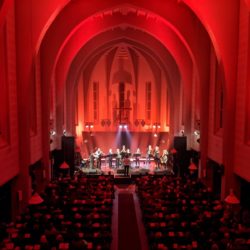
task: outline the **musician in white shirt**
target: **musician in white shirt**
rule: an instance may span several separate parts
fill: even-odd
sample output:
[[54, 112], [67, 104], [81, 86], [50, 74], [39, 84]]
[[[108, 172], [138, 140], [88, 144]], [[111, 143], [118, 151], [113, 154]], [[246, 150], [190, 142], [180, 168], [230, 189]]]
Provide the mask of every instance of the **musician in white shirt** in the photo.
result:
[[103, 153], [100, 148], [98, 148], [95, 153], [95, 156], [97, 164], [97, 168], [101, 168], [101, 157], [103, 154]]
[[149, 167], [150, 163], [150, 158], [154, 157], [153, 156], [153, 152], [152, 147], [151, 145], [148, 145], [146, 156], [146, 166]]
[[109, 168], [112, 168], [112, 164], [113, 154], [112, 149], [109, 149], [108, 156]]
[[160, 153], [159, 146], [156, 146], [154, 150], [154, 155], [155, 165], [158, 170], [160, 167]]
[[166, 169], [167, 168], [168, 156], [168, 151], [165, 149], [164, 148], [161, 158], [161, 163], [164, 167]]
[[135, 165], [136, 167], [140, 167], [140, 164], [139, 159], [141, 155], [140, 147], [139, 149], [138, 147], [135, 153]]
[[119, 148], [117, 148], [116, 153], [116, 168], [120, 168], [119, 167], [121, 164], [121, 153]]

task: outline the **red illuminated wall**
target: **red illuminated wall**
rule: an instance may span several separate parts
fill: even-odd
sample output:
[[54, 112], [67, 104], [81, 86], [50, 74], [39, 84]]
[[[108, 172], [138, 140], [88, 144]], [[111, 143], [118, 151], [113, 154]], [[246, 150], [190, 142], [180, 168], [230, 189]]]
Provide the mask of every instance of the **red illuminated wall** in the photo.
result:
[[9, 10], [4, 22], [0, 27], [0, 58], [1, 56], [0, 79], [1, 91], [0, 98], [1, 102], [0, 109], [0, 120], [1, 118], [0, 127], [0, 157], [1, 161], [0, 170], [1, 173], [0, 178], [0, 185], [6, 182], [15, 176], [19, 173], [19, 154], [18, 145], [19, 141], [18, 134], [17, 107], [17, 96], [16, 73], [15, 65], [16, 61], [15, 54], [15, 33], [14, 12], [13, 6]]
[[[84, 125], [90, 122], [94, 124], [94, 131], [100, 131], [111, 130], [116, 131], [120, 123], [125, 123], [129, 125], [131, 131], [141, 131], [147, 128], [141, 125], [142, 121], [148, 126], [152, 126], [155, 122], [161, 124], [161, 131], [166, 131], [168, 126], [166, 118], [168, 105], [166, 101], [167, 89], [167, 85], [164, 72], [158, 67], [158, 74], [153, 74], [153, 69], [141, 54], [137, 53], [137, 62], [130, 62], [129, 58], [124, 59], [124, 67], [127, 67], [126, 72], [132, 79], [127, 81], [120, 73], [118, 66], [119, 55], [117, 55], [111, 63], [111, 70], [107, 73], [106, 55], [101, 56], [92, 70], [89, 79], [84, 76], [84, 69], [81, 75], [84, 79], [79, 79], [78, 87], [76, 90], [78, 97], [78, 123]], [[121, 106], [120, 100], [121, 94], [119, 90], [120, 83], [124, 83], [124, 96], [125, 106]], [[147, 91], [146, 84], [150, 82], [151, 89]], [[98, 85], [98, 94], [94, 90], [94, 85]], [[85, 106], [85, 110], [81, 109], [81, 106]], [[136, 73], [134, 71], [133, 64], [135, 65]], [[107, 74], [110, 80], [107, 82]], [[97, 113], [95, 118], [95, 108]], [[139, 123], [137, 126], [137, 120]]]
[[79, 146], [81, 150], [81, 154], [83, 158], [89, 158], [90, 154], [96, 151], [99, 147], [106, 156], [108, 153], [109, 149], [112, 149], [113, 153], [115, 153], [117, 148], [121, 149], [124, 144], [126, 149], [130, 149], [130, 151], [133, 155], [136, 151], [139, 147], [141, 152], [141, 157], [146, 157], [147, 149], [150, 144], [153, 148], [158, 145], [161, 153], [165, 149], [169, 149], [169, 137], [167, 132], [160, 132], [157, 137], [154, 137], [152, 132], [132, 132], [128, 130], [119, 129], [115, 132], [83, 132], [82, 135], [83, 140]]

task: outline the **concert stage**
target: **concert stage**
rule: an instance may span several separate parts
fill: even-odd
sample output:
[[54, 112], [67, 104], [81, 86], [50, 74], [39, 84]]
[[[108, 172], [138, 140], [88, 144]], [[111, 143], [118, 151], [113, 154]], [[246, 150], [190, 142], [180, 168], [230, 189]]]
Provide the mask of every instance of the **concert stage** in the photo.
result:
[[[91, 175], [114, 175], [115, 178], [124, 177], [124, 171], [123, 167], [117, 168], [119, 169], [114, 168], [110, 168], [107, 166], [101, 166], [101, 169], [84, 167], [78, 169], [80, 174]], [[158, 169], [153, 165], [155, 164], [151, 164], [150, 166], [146, 168], [144, 167], [130, 167], [129, 172], [129, 177], [145, 175], [149, 174], [152, 175], [172, 175], [174, 174], [170, 171], [166, 169], [161, 169], [163, 168]]]

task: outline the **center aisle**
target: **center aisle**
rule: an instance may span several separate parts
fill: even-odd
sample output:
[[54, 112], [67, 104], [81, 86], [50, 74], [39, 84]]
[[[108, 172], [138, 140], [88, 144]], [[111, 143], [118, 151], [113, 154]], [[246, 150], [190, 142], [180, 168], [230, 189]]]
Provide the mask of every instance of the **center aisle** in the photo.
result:
[[119, 213], [118, 222], [118, 249], [121, 250], [136, 250], [141, 249], [140, 237], [138, 227], [137, 221], [134, 201], [133, 194], [131, 193], [119, 193], [118, 196], [118, 215]]

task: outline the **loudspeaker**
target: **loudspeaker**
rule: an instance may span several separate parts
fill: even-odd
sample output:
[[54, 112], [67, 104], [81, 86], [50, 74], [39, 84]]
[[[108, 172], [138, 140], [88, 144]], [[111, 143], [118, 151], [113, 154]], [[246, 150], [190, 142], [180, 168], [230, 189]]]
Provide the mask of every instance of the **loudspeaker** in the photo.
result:
[[186, 148], [187, 148], [187, 137], [185, 136], [175, 136], [174, 138], [173, 145], [176, 150], [177, 150], [177, 154], [174, 155], [174, 162], [173, 171], [179, 176], [184, 176], [184, 175], [188, 170], [188, 166], [189, 162], [188, 160]]
[[62, 136], [62, 150], [64, 158], [64, 162], [65, 161], [69, 164], [70, 168], [70, 175], [73, 176], [74, 172], [74, 160], [75, 138], [72, 136]]
[[178, 151], [176, 152], [182, 152], [186, 151], [187, 145], [187, 137], [185, 136], [175, 136], [174, 139], [173, 144], [174, 148]]

